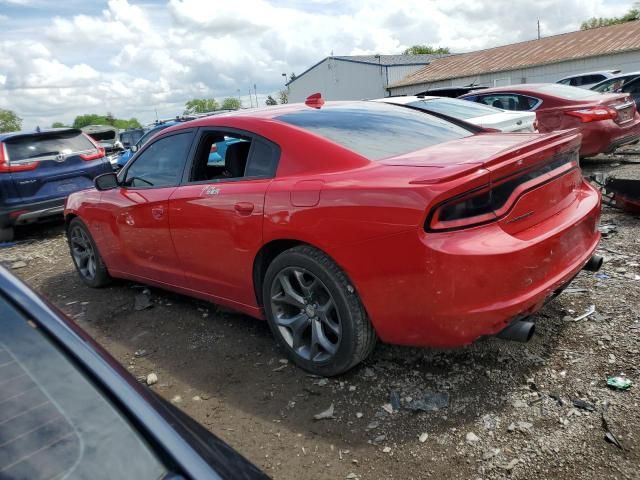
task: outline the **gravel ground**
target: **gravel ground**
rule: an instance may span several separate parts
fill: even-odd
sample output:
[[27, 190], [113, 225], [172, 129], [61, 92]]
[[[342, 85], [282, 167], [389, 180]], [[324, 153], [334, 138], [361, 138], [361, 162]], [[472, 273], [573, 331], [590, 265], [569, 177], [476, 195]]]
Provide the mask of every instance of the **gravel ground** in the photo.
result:
[[[273, 342], [266, 324], [216, 306], [156, 289], [145, 295], [142, 287], [125, 281], [97, 291], [87, 288], [76, 277], [59, 223], [20, 230], [17, 245], [0, 249], [0, 262], [53, 302], [91, 334], [140, 380], [155, 372], [159, 381], [149, 388], [174, 403], [242, 453], [276, 479], [486, 478], [637, 479], [640, 465], [640, 341], [640, 228], [639, 219], [606, 206], [601, 221], [607, 234], [598, 252], [606, 258], [600, 274], [582, 272], [565, 292], [536, 315], [537, 333], [527, 345], [488, 339], [462, 349], [445, 351], [379, 346], [367, 363], [336, 379], [313, 378], [288, 363]], [[626, 155], [585, 162], [585, 173], [640, 166], [616, 165]], [[606, 388], [609, 375], [624, 375], [635, 383], [629, 391], [617, 391]], [[623, 448], [605, 441], [605, 424]], [[431, 404], [431, 411], [413, 411], [422, 399]], [[313, 416], [333, 408], [330, 418], [315, 420]], [[573, 320], [593, 307], [596, 311], [583, 320]], [[149, 299], [150, 308], [135, 310], [137, 295], [139, 308]]]

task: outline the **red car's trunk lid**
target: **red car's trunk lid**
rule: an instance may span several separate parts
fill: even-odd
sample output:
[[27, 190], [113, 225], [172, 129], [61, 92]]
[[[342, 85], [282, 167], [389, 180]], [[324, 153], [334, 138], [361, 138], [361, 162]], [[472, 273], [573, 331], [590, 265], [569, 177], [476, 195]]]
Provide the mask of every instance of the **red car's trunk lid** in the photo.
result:
[[429, 185], [437, 194], [435, 203], [447, 202], [478, 189], [491, 191], [494, 219], [498, 219], [505, 230], [514, 234], [552, 216], [575, 200], [582, 179], [577, 162], [581, 136], [575, 129], [547, 134], [518, 134], [488, 133], [449, 142], [415, 152], [383, 160], [385, 165], [425, 167], [425, 175], [412, 181], [413, 184]]

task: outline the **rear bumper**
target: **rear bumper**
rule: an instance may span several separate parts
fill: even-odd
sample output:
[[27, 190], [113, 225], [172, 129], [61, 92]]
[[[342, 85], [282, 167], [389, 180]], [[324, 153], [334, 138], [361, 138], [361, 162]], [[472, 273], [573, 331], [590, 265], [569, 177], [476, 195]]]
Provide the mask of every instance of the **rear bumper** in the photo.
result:
[[637, 114], [635, 120], [624, 126], [616, 124], [614, 121], [610, 120], [585, 124], [581, 129], [583, 136], [583, 140], [580, 152], [581, 157], [593, 156], [602, 153], [609, 153], [621, 146], [640, 140], [640, 118]]
[[4, 228], [16, 225], [23, 225], [40, 221], [51, 217], [62, 216], [66, 197], [59, 198], [40, 202], [28, 203], [16, 205], [9, 208], [4, 207], [0, 207], [0, 227]]
[[[363, 245], [351, 250], [340, 259], [357, 288], [369, 316], [380, 338], [389, 343], [418, 346], [453, 347], [468, 344], [481, 337], [496, 334], [515, 318], [521, 318], [532, 314], [575, 277], [592, 256], [600, 239], [597, 226], [600, 215], [599, 193], [585, 183], [579, 197], [575, 202], [552, 217], [515, 235], [509, 234], [497, 223], [462, 231], [433, 234], [415, 231], [372, 241], [368, 248]], [[352, 263], [346, 255], [357, 257], [358, 266]]]

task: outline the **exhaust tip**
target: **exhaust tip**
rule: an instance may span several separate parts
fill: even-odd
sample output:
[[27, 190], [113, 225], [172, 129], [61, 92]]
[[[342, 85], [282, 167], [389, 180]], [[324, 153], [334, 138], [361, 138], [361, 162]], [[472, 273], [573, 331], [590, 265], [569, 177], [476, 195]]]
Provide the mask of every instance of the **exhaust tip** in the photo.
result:
[[526, 343], [531, 339], [535, 332], [535, 322], [520, 320], [511, 323], [504, 329], [495, 336], [502, 339]]
[[602, 266], [604, 260], [602, 256], [595, 254], [594, 254], [585, 265], [583, 269], [588, 271], [595, 272], [599, 271]]

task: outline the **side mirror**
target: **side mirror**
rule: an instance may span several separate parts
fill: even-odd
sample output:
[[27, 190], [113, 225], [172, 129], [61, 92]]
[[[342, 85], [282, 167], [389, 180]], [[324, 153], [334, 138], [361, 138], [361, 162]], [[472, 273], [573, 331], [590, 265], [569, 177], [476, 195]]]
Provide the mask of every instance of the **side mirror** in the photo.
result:
[[106, 173], [95, 177], [94, 182], [95, 188], [99, 191], [104, 191], [114, 189], [118, 187], [118, 182], [116, 173]]
[[131, 152], [134, 153], [135, 153], [138, 149], [137, 145], [132, 145], [130, 148]]

